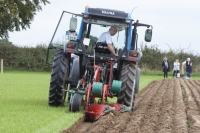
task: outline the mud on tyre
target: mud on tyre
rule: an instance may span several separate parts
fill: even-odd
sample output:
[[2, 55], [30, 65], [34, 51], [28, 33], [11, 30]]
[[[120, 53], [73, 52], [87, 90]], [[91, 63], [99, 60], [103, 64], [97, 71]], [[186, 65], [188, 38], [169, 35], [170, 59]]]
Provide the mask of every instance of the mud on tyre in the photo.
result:
[[125, 61], [123, 64], [121, 72], [120, 80], [122, 81], [122, 87], [119, 94], [118, 95], [117, 102], [121, 104], [123, 104], [127, 106], [130, 106], [131, 104], [131, 100], [132, 92], [134, 93], [133, 97], [133, 101], [132, 105], [134, 106], [135, 94], [135, 92], [133, 92], [135, 87], [133, 88], [135, 76], [136, 74], [136, 64], [134, 63]]
[[64, 101], [66, 96], [66, 92], [64, 92], [61, 90], [66, 88], [65, 79], [68, 75], [69, 77], [69, 59], [67, 55], [63, 53], [63, 49], [59, 49], [58, 51], [57, 49], [56, 55], [55, 55], [53, 64], [52, 69], [50, 84], [49, 93], [49, 100], [48, 102], [50, 106], [60, 106], [64, 104]]

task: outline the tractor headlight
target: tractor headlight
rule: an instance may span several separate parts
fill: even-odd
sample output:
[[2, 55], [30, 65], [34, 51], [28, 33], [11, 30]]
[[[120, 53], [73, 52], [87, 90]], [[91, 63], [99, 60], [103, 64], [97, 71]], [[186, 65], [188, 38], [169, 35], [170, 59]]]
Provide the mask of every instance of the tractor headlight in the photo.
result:
[[88, 18], [89, 16], [89, 14], [84, 13], [83, 16], [84, 18]]
[[138, 53], [134, 53], [131, 52], [130, 51], [129, 56], [134, 57], [138, 57]]

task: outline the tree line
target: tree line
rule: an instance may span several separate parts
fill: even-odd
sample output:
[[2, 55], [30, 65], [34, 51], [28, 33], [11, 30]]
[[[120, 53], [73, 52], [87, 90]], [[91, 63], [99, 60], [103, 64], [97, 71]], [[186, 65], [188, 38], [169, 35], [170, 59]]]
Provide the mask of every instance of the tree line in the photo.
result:
[[35, 47], [31, 47], [23, 46], [25, 47], [17, 46], [13, 45], [11, 41], [10, 43], [7, 39], [0, 39], [0, 59], [3, 59], [4, 61], [4, 67], [5, 69], [14, 70], [19, 70], [38, 71], [50, 71], [51, 69], [51, 68], [48, 64], [47, 66], [46, 62], [47, 46], [40, 44], [42, 45], [38, 45]]
[[[51, 66], [47, 64], [46, 63], [47, 50], [47, 46], [43, 44], [37, 45], [36, 47], [20, 46], [16, 46], [14, 45], [6, 39], [0, 39], [0, 59], [4, 59], [4, 68], [9, 69], [17, 70], [19, 69], [31, 71], [51, 71]], [[161, 65], [162, 61], [165, 56], [167, 57], [170, 63], [171, 68], [170, 66], [171, 72], [173, 68], [173, 64], [176, 59], [179, 59], [180, 63], [181, 63], [187, 59], [188, 57], [192, 59], [191, 60], [193, 64], [193, 73], [199, 73], [200, 69], [200, 60], [199, 55], [195, 55], [192, 51], [188, 53], [184, 52], [184, 49], [179, 48], [181, 49], [175, 50], [170, 49], [167, 51], [161, 51], [158, 47], [157, 45], [148, 45], [141, 43], [139, 48], [137, 49], [142, 52], [142, 57], [138, 64], [141, 69], [147, 69], [150, 71], [162, 71], [162, 67]]]

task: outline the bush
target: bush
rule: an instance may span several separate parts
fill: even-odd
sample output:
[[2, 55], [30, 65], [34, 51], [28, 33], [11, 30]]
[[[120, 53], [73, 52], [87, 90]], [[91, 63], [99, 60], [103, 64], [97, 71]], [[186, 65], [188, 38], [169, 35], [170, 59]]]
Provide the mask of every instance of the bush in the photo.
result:
[[0, 58], [4, 60], [4, 68], [7, 69], [11, 70], [14, 69], [33, 71], [50, 71], [51, 69], [51, 67], [50, 66], [46, 64], [46, 58], [47, 46], [43, 45], [39, 45], [34, 48], [35, 47], [28, 47], [26, 46], [22, 47], [16, 46], [9, 42], [4, 40], [0, 40]]

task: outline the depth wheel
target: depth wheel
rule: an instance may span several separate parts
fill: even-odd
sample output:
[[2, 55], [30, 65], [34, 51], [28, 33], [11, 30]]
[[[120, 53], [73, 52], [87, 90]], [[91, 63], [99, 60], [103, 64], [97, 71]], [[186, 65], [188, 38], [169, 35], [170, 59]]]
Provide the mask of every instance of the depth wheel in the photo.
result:
[[71, 112], [75, 112], [80, 111], [82, 100], [82, 95], [80, 94], [75, 93], [73, 97], [72, 96], [72, 101], [69, 107], [69, 109]]

